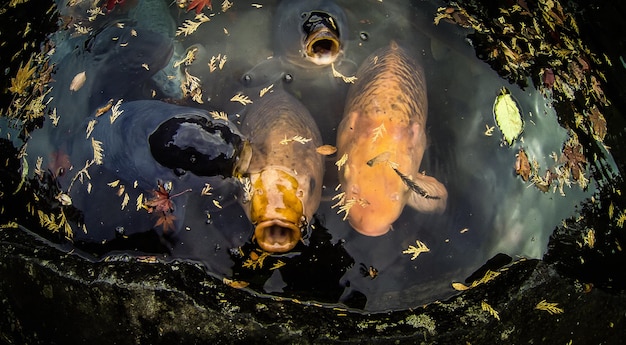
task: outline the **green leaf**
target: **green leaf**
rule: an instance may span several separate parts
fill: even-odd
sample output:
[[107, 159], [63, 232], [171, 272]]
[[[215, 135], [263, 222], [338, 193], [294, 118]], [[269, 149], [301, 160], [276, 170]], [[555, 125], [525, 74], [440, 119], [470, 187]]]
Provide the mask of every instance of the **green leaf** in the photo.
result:
[[510, 93], [507, 89], [503, 87], [499, 95], [496, 97], [493, 108], [496, 122], [504, 137], [508, 144], [512, 145], [513, 141], [523, 132], [523, 122], [520, 110], [517, 103], [510, 94]]

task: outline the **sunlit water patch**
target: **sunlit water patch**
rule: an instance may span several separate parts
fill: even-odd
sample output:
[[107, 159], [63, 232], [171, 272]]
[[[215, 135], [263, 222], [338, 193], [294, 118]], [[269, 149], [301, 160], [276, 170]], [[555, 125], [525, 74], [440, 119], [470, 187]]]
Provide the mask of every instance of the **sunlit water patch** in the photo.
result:
[[[432, 19], [437, 7], [427, 3], [327, 1], [296, 3], [278, 10], [274, 0], [258, 5], [236, 1], [231, 7], [204, 9], [200, 16], [162, 1], [142, 1], [124, 4], [89, 21], [86, 7], [60, 7], [61, 13], [74, 16], [72, 26], [53, 35], [56, 50], [50, 59], [56, 63], [46, 122], [28, 141], [26, 161], [33, 175], [55, 177], [44, 184], [55, 192], [52, 198], [64, 212], [51, 221], [63, 224], [77, 249], [100, 258], [120, 254], [142, 255], [151, 254], [164, 259], [187, 259], [203, 263], [209, 273], [246, 283], [257, 292], [376, 311], [409, 308], [453, 295], [452, 282], [462, 282], [496, 253], [539, 259], [545, 252], [550, 233], [562, 220], [575, 214], [577, 205], [591, 194], [595, 182], [583, 190], [571, 178], [543, 192], [515, 174], [516, 155], [521, 147], [539, 167], [538, 175], [562, 165], [561, 152], [570, 134], [559, 126], [550, 103], [539, 91], [511, 86], [477, 58], [461, 32], [449, 26], [433, 26]], [[305, 229], [303, 239], [288, 253], [270, 254], [259, 249], [252, 239], [254, 228], [242, 207], [245, 187], [235, 178], [239, 173], [238, 128], [246, 111], [267, 93], [287, 91], [308, 109], [320, 130], [323, 144], [334, 145], [351, 79], [369, 54], [395, 41], [423, 65], [428, 91], [427, 147], [420, 169], [444, 184], [448, 192], [447, 207], [443, 214], [423, 214], [407, 206], [389, 233], [371, 238], [352, 230], [337, 206], [337, 156], [326, 156], [321, 205]], [[178, 115], [188, 128], [203, 128], [204, 137], [176, 139], [196, 149], [193, 161], [206, 155], [211, 164], [225, 164], [207, 173], [200, 165], [165, 167], [149, 138], [159, 126]], [[320, 10], [338, 20], [340, 53], [321, 66], [301, 59], [308, 45], [300, 46], [298, 32], [303, 24], [290, 13], [308, 14]], [[504, 142], [494, 119], [493, 104], [504, 85], [518, 102], [525, 125], [522, 135], [510, 146]], [[50, 224], [52, 209], [48, 208], [39, 217]], [[300, 146], [296, 137], [275, 138]], [[220, 122], [229, 132], [211, 132]], [[335, 50], [333, 44], [316, 49]]]

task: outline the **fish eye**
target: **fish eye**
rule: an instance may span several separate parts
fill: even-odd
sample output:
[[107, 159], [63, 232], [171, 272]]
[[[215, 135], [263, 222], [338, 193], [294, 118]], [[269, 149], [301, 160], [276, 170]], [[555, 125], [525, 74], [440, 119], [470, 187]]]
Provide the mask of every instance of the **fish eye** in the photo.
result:
[[243, 81], [244, 85], [248, 85], [250, 84], [252, 80], [252, 76], [249, 74], [244, 74], [242, 78], [242, 83]]
[[308, 17], [308, 13], [306, 12], [302, 12], [300, 15], [301, 19], [304, 19]]
[[360, 32], [359, 36], [362, 41], [367, 41], [369, 39], [369, 35], [365, 32]]
[[174, 174], [179, 177], [180, 177], [186, 174], [188, 172], [184, 169], [180, 168], [176, 168], [174, 169], [173, 170]]
[[287, 83], [291, 83], [293, 80], [293, 76], [291, 74], [287, 73], [283, 76], [283, 80]]

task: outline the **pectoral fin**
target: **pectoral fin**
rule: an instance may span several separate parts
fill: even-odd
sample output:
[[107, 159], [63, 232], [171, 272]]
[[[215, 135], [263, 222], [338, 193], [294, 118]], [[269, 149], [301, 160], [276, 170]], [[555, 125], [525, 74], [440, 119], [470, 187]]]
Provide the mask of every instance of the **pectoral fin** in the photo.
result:
[[447, 190], [443, 184], [433, 177], [420, 174], [418, 174], [412, 178], [412, 182], [422, 191], [426, 193], [418, 193], [413, 191], [409, 196], [408, 204], [419, 212], [430, 213], [443, 213], [445, 210], [447, 202]]

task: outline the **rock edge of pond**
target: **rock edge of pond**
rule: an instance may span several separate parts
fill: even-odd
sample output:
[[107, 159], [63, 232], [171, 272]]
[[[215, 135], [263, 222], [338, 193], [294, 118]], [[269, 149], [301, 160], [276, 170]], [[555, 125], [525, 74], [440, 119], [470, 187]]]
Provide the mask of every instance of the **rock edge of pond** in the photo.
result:
[[[134, 260], [95, 263], [64, 252], [19, 229], [1, 229], [0, 234], [0, 306], [4, 311], [0, 321], [0, 336], [3, 342], [10, 344], [158, 344], [181, 343], [247, 344], [264, 343], [287, 344], [342, 343], [396, 344], [409, 343], [441, 344], [554, 343], [619, 343], [626, 327], [625, 315], [626, 295], [595, 289], [585, 292], [583, 284], [562, 275], [552, 266], [540, 260], [524, 260], [510, 266], [495, 279], [444, 301], [401, 311], [369, 314], [275, 298], [264, 298], [224, 285], [222, 281], [207, 274], [200, 266], [187, 262], [138, 262]], [[564, 313], [552, 314], [534, 308], [542, 300], [557, 303]], [[496, 315], [483, 308], [482, 301], [497, 311]]]

